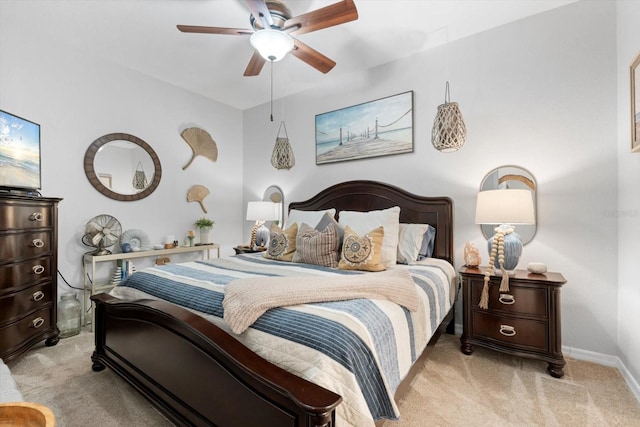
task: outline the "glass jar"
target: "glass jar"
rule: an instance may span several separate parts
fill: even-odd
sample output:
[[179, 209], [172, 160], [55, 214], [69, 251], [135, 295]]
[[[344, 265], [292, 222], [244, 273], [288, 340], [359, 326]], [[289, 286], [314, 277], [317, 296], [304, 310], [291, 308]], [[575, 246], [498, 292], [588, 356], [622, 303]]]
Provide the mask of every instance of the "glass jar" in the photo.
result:
[[63, 294], [57, 308], [58, 318], [57, 325], [60, 332], [59, 338], [71, 337], [80, 333], [81, 325], [81, 305], [77, 298], [75, 293], [73, 294]]

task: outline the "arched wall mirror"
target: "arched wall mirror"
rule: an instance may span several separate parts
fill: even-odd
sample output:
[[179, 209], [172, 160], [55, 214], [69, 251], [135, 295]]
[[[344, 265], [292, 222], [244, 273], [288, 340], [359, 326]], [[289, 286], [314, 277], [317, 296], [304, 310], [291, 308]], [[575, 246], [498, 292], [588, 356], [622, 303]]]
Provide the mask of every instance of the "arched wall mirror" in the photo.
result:
[[281, 188], [277, 186], [273, 185], [265, 190], [263, 197], [263, 201], [270, 201], [276, 203], [280, 203], [279, 216], [278, 223], [282, 228], [284, 217], [284, 196]]
[[85, 174], [90, 182], [100, 193], [112, 199], [123, 201], [133, 201], [142, 199], [150, 195], [158, 187], [162, 173], [160, 160], [149, 144], [139, 138], [129, 134], [121, 133], [112, 133], [97, 139], [90, 145], [85, 154], [84, 163]]
[[[480, 191], [502, 189], [527, 189], [531, 191], [533, 200], [534, 212], [535, 217], [537, 218], [537, 184], [532, 173], [521, 167], [513, 165], [506, 165], [495, 168], [486, 175], [483, 180], [480, 187]], [[524, 245], [532, 240], [536, 232], [537, 224], [529, 224], [525, 225], [518, 225], [515, 231], [519, 234]], [[482, 233], [487, 240], [495, 234], [494, 230], [495, 226], [488, 224], [481, 224]]]

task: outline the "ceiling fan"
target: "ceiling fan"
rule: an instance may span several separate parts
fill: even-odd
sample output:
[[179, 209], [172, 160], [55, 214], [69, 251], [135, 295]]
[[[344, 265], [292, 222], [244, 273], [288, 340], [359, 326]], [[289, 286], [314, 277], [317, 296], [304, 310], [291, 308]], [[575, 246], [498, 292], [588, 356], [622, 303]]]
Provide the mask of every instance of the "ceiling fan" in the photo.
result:
[[277, 0], [246, 0], [250, 15], [251, 29], [245, 29], [182, 25], [176, 25], [180, 32], [250, 36], [250, 42], [256, 50], [251, 58], [243, 76], [255, 76], [259, 75], [266, 61], [274, 62], [280, 60], [290, 52], [295, 56], [323, 73], [327, 73], [336, 65], [334, 61], [292, 36], [308, 33], [352, 21], [358, 19], [358, 13], [353, 0], [344, 0], [330, 5], [295, 17], [291, 17], [291, 12], [284, 2]]

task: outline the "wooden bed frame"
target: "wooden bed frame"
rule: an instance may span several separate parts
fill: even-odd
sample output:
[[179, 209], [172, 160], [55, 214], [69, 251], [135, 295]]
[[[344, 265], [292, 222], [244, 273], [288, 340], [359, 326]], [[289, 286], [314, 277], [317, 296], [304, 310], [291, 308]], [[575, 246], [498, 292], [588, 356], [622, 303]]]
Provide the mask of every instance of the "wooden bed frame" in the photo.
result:
[[[147, 398], [176, 425], [213, 426], [262, 426], [335, 427], [335, 409], [342, 399], [339, 395], [292, 374], [261, 358], [224, 331], [194, 313], [164, 301], [140, 300], [127, 302], [105, 294], [98, 294], [91, 298], [95, 303], [95, 350], [92, 357], [94, 371], [101, 371], [107, 366], [115, 371]], [[332, 186], [306, 201], [289, 204], [289, 209], [318, 210], [333, 207], [339, 210], [367, 211], [401, 206], [400, 221], [407, 223], [428, 223], [436, 227], [434, 256], [453, 262], [453, 205], [451, 199], [444, 197], [433, 198], [417, 196], [391, 185], [370, 181], [351, 181]], [[396, 393], [396, 400], [402, 396], [445, 327], [453, 334], [453, 312], [452, 308]]]

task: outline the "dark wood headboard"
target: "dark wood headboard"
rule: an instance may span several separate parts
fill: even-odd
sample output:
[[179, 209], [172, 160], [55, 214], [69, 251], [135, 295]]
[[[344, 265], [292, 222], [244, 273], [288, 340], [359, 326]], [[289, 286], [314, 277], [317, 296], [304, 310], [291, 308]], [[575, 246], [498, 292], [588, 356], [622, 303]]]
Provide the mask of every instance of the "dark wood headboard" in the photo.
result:
[[318, 210], [336, 208], [336, 218], [341, 210], [366, 211], [384, 209], [395, 206], [400, 206], [400, 223], [414, 223], [429, 224], [436, 228], [435, 248], [433, 256], [453, 263], [453, 201], [447, 197], [428, 197], [415, 195], [395, 186], [375, 181], [358, 180], [339, 183], [327, 188], [306, 201], [289, 203], [289, 209], [306, 210]]

